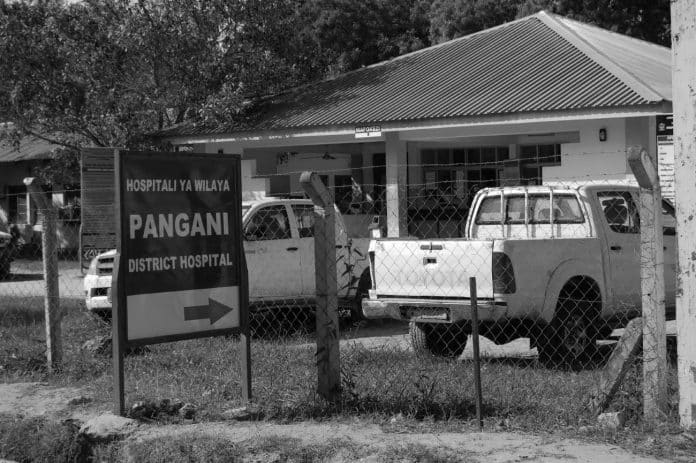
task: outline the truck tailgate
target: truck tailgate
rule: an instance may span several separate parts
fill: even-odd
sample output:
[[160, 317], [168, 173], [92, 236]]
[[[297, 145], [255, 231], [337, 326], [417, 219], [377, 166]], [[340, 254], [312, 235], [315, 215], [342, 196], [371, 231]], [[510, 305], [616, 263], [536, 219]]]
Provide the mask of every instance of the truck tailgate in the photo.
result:
[[493, 241], [485, 240], [480, 241], [456, 239], [443, 240], [382, 239], [374, 242], [372, 248], [374, 255], [374, 287], [378, 296], [393, 297], [407, 297], [453, 299], [470, 298], [469, 277], [477, 277], [477, 296], [483, 298], [493, 298], [492, 265]]

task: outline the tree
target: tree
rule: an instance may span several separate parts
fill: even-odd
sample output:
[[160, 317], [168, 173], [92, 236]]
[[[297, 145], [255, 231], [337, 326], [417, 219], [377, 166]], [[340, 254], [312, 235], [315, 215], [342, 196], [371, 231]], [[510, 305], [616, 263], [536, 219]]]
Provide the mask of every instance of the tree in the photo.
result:
[[307, 0], [302, 8], [303, 16], [307, 18], [307, 24], [302, 32], [307, 42], [315, 44], [328, 76], [351, 70], [391, 58], [429, 45], [427, 33], [428, 21], [426, 16], [431, 0]]
[[298, 17], [300, 3], [295, 0], [137, 0], [89, 0], [67, 4], [52, 0], [34, 3], [3, 3], [0, 8], [0, 52], [3, 56], [0, 72], [5, 77], [0, 84], [0, 113], [7, 115], [17, 131], [48, 139], [58, 144], [75, 148], [83, 146], [135, 146], [142, 141], [142, 135], [192, 118], [226, 119], [244, 111], [254, 98], [301, 83], [321, 73], [293, 39], [288, 40]]
[[526, 0], [519, 8], [518, 17], [522, 17], [544, 9], [576, 20], [596, 25], [603, 28], [665, 46], [670, 46], [670, 0]]
[[519, 5], [525, 0], [434, 0], [429, 12], [430, 26], [429, 32], [431, 42], [439, 43], [486, 29], [512, 20], [516, 17]]
[[74, 165], [75, 154], [82, 146], [121, 146], [136, 148], [152, 145], [145, 135], [189, 119], [213, 124], [228, 123], [243, 114], [258, 97], [275, 93], [323, 75], [327, 64], [315, 56], [315, 50], [296, 29], [302, 29], [301, 0], [89, 0], [67, 3], [57, 0], [0, 3], [0, 87], [0, 115], [13, 124], [4, 137], [20, 140], [23, 135], [29, 134], [71, 149], [59, 151], [54, 161], [57, 167]]

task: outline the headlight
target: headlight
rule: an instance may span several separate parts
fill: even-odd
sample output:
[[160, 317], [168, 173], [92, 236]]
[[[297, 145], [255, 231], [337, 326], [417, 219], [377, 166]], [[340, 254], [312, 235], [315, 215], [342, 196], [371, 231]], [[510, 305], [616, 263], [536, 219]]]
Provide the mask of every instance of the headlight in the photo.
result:
[[97, 272], [98, 258], [94, 257], [91, 261], [89, 267], [87, 271], [87, 275], [97, 275]]

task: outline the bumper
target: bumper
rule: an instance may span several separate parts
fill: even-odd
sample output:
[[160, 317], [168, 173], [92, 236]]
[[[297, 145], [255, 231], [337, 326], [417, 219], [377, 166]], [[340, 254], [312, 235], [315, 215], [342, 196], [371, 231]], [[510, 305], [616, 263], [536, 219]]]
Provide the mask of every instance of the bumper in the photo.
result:
[[88, 296], [85, 301], [87, 310], [91, 312], [101, 312], [110, 311], [112, 308], [112, 304], [107, 296], [96, 296], [90, 297]]
[[[464, 320], [471, 320], [471, 304], [469, 300], [434, 300], [412, 299], [389, 298], [387, 299], [364, 299], [362, 303], [363, 312], [366, 317], [371, 319], [390, 318], [408, 321], [413, 320], [434, 323], [452, 323]], [[496, 321], [505, 317], [507, 312], [507, 302], [491, 300], [478, 300], [477, 304], [479, 321]]]
[[111, 311], [112, 307], [111, 294], [111, 277], [87, 275], [84, 280], [85, 301], [87, 310], [91, 312], [104, 312]]

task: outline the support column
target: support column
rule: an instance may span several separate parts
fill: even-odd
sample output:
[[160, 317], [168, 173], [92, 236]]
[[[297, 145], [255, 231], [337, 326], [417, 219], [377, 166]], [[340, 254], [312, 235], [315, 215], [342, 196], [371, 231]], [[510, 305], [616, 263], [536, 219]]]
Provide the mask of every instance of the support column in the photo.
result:
[[390, 237], [403, 237], [408, 235], [407, 222], [407, 213], [408, 209], [407, 198], [407, 143], [399, 139], [399, 132], [387, 132], [385, 135], [386, 176], [387, 180], [386, 191], [387, 235]]
[[361, 145], [362, 167], [362, 184], [364, 190], [373, 194], [374, 190], [373, 154], [372, 148], [368, 149], [366, 148], [366, 144]]
[[675, 187], [678, 252], [678, 264], [676, 308], [680, 422], [683, 428], [693, 427], [696, 421], [696, 328], [696, 260], [694, 256], [696, 249], [696, 204], [696, 183], [695, 179], [696, 165], [696, 96], [693, 91], [696, 85], [696, 4], [691, 0], [673, 0], [671, 4], [672, 70], [675, 164]]

